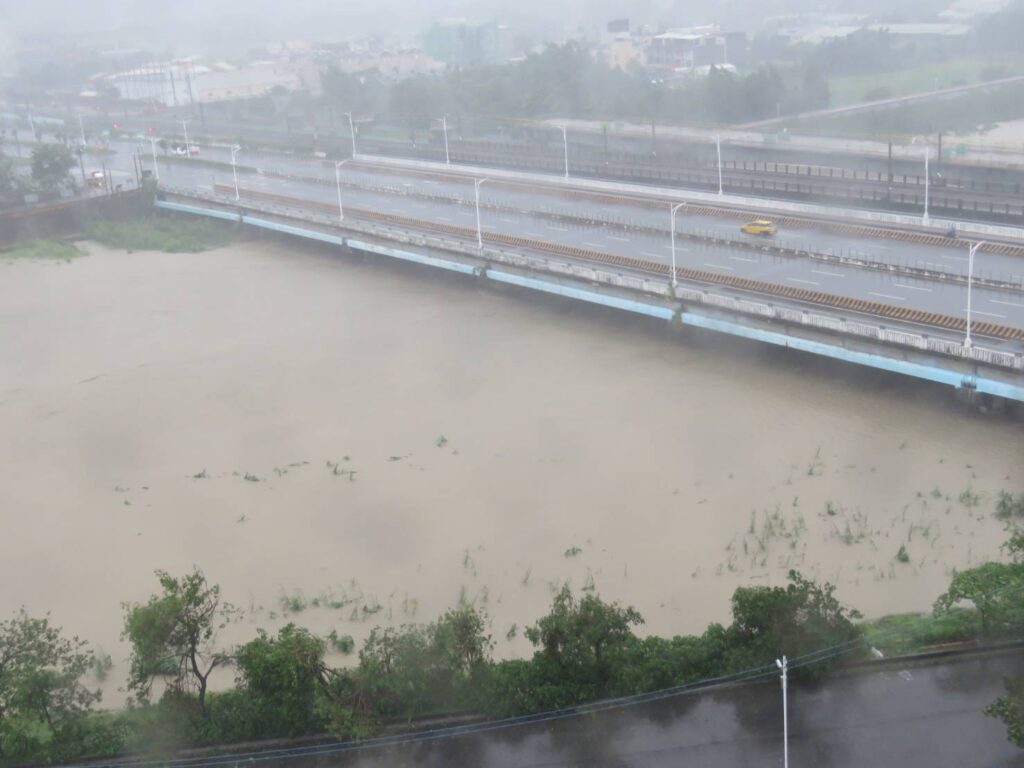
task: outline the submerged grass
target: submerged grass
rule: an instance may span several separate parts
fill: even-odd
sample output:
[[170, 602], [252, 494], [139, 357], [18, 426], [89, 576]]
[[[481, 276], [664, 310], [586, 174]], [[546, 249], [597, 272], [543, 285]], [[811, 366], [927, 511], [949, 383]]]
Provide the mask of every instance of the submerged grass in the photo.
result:
[[33, 260], [48, 260], [67, 261], [84, 254], [81, 250], [73, 244], [65, 242], [45, 239], [36, 239], [17, 243], [12, 247], [0, 253], [0, 258], [8, 260], [26, 259]]
[[128, 220], [120, 221], [102, 220], [93, 222], [88, 229], [88, 236], [107, 246], [132, 250], [151, 250], [167, 252], [199, 252], [226, 245], [231, 239], [230, 231], [221, 224], [205, 220], [186, 217], [152, 214]]

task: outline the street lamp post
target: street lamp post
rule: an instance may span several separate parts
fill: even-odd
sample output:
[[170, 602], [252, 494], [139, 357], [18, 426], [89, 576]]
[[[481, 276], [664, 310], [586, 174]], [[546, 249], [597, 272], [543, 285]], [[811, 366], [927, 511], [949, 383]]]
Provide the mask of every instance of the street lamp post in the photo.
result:
[[78, 119], [80, 130], [80, 136], [81, 144], [83, 148], [86, 146], [86, 141], [84, 131], [84, 126], [82, 117], [79, 113]]
[[722, 165], [721, 152], [721, 144], [720, 135], [716, 135], [716, 149], [717, 155], [718, 177], [718, 195], [723, 195]]
[[984, 244], [983, 240], [969, 247], [968, 270], [967, 301], [966, 318], [966, 333], [964, 343], [964, 349], [970, 349], [972, 342], [971, 338], [972, 306], [973, 268], [975, 254], [980, 247]]
[[352, 147], [351, 158], [355, 159], [357, 155], [356, 146], [356, 140], [353, 116], [352, 112], [347, 112], [346, 115], [348, 119], [350, 130], [350, 135]]
[[561, 128], [563, 135], [564, 161], [564, 176], [567, 180], [569, 177], [569, 162], [568, 157], [567, 134], [567, 127], [562, 124]]
[[177, 122], [179, 122], [182, 124], [185, 143], [186, 156], [191, 158], [190, 145], [187, 130], [187, 125], [190, 120], [181, 120]]
[[788, 768], [788, 717], [787, 694], [787, 681], [788, 663], [787, 658], [784, 654], [781, 660], [776, 659], [776, 665], [780, 669], [781, 673], [782, 696], [783, 706], [784, 744], [784, 761], [783, 768]]
[[156, 140], [152, 137], [150, 137], [151, 148], [154, 171], [155, 178], [158, 183], [160, 179], [157, 158], [157, 154], [155, 150]]
[[671, 220], [671, 284], [674, 291], [677, 285], [676, 262], [675, 231], [675, 216], [679, 208], [686, 206], [686, 202], [682, 202], [671, 207], [671, 212], [670, 216]]
[[243, 148], [237, 144], [230, 149], [235, 193], [235, 199], [237, 202], [240, 198], [237, 175], [236, 158], [237, 153]]
[[446, 161], [446, 165], [450, 165], [449, 143], [448, 140], [447, 124], [446, 117], [442, 117], [441, 120], [443, 129]]
[[340, 167], [346, 163], [348, 159], [337, 161], [335, 163], [336, 186], [337, 192], [337, 198], [339, 214], [339, 222], [344, 222], [344, 215], [341, 192], [340, 181]]
[[925, 148], [925, 155], [924, 172], [925, 176], [924, 201], [923, 223], [927, 224], [929, 220], [929, 188], [930, 184], [929, 163], [929, 150], [927, 146]]
[[474, 181], [476, 216], [478, 249], [482, 249], [482, 234], [480, 212], [480, 186], [489, 179], [486, 178], [475, 180]]

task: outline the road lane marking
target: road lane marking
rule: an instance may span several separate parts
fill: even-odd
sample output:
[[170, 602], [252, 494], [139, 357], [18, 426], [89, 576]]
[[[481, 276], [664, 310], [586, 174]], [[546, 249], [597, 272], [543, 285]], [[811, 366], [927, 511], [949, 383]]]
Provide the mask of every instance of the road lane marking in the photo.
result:
[[[674, 249], [678, 252], [690, 252], [691, 249], [683, 247], [677, 245]], [[669, 250], [673, 250], [671, 244], [663, 246], [663, 247]]]
[[601, 248], [603, 249], [609, 247], [604, 244], [589, 242], [584, 241], [582, 245], [597, 248]]
[[519, 223], [519, 219], [514, 219], [503, 217], [499, 219], [504, 222], [509, 223], [517, 224]]
[[558, 231], [568, 232], [570, 230], [567, 228], [558, 226], [550, 224], [545, 224], [546, 228]]
[[524, 234], [531, 237], [539, 238], [543, 238], [544, 236], [543, 234], [530, 231], [525, 231]]
[[[971, 314], [972, 316], [976, 314], [985, 315], [998, 318], [1005, 319], [1006, 317], [1005, 315], [985, 312], [971, 308]], [[963, 311], [966, 313], [966, 307]]]
[[[442, 216], [435, 216], [436, 219], [440, 221], [451, 222], [452, 222], [452, 219], [448, 217]], [[396, 210], [393, 208], [391, 208], [391, 210]]]
[[836, 273], [819, 270], [811, 270], [812, 273], [831, 277], [844, 278], [847, 276], [840, 273]]
[[788, 281], [810, 285], [816, 286], [820, 286], [819, 282], [812, 281], [795, 278], [787, 277], [786, 280]]
[[704, 266], [720, 269], [728, 271], [736, 271], [732, 267], [711, 263], [704, 263]]
[[990, 299], [989, 302], [992, 303], [997, 304], [1019, 308], [1024, 308], [1024, 304], [1002, 301], [1003, 300]]
[[906, 301], [905, 297], [900, 297], [882, 293], [873, 292], [869, 292], [869, 295], [884, 298], [900, 301]]
[[729, 258], [733, 260], [751, 263], [758, 263], [758, 260], [736, 256], [730, 256]]
[[663, 257], [659, 254], [655, 254], [648, 252], [641, 251], [640, 254], [641, 255], [656, 259], [660, 261]]
[[622, 242], [631, 242], [630, 239], [612, 235], [606, 235], [606, 239], [614, 240]]
[[904, 284], [900, 284], [894, 283], [894, 287], [921, 291], [928, 292], [932, 292], [932, 288], [918, 287]]
[[963, 257], [948, 255], [941, 255], [940, 257], [944, 259], [962, 261], [966, 262], [970, 259]]

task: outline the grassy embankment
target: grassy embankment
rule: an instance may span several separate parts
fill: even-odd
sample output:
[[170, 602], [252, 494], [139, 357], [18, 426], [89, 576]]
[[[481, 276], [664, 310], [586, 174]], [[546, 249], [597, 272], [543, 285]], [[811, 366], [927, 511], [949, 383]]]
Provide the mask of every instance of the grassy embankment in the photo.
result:
[[[129, 251], [144, 250], [178, 253], [196, 253], [225, 245], [233, 239], [230, 229], [221, 223], [183, 216], [149, 214], [141, 217], [123, 220], [97, 220], [85, 225], [82, 239], [89, 239], [114, 248], [122, 248]], [[67, 262], [86, 253], [83, 249], [70, 242], [48, 238], [37, 238], [18, 241], [8, 248], [0, 251], [0, 261], [29, 260]]]

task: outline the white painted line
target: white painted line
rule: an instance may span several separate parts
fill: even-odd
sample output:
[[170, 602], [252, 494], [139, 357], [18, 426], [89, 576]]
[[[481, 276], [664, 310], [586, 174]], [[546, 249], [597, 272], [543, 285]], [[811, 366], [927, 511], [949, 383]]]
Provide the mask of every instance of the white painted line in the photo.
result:
[[[692, 249], [687, 248], [677, 245], [675, 249], [678, 252], [690, 252]], [[671, 252], [672, 248], [671, 244], [662, 246]]]
[[452, 222], [452, 219], [448, 217], [442, 216], [435, 216], [436, 219], [440, 221], [451, 222]]
[[757, 259], [753, 259], [736, 256], [730, 256], [729, 258], [733, 260], [745, 262], [750, 263], [758, 263]]
[[874, 292], [869, 292], [869, 295], [884, 298], [900, 301], [906, 301], [905, 297], [900, 297], [887, 294], [880, 293]]
[[607, 239], [614, 240], [622, 242], [632, 242], [627, 238], [616, 236], [610, 235], [606, 235]]
[[567, 228], [545, 223], [545, 227], [552, 230], [559, 231], [567, 232], [570, 230]]
[[1002, 301], [1003, 300], [990, 299], [989, 302], [992, 303], [997, 304], [1019, 308], [1024, 308], [1024, 304]]
[[[980, 315], [985, 315], [998, 318], [1005, 319], [1006, 317], [1005, 315], [985, 312], [972, 308], [971, 312], [972, 316], [977, 314]], [[962, 311], [966, 314], [966, 308]]]
[[530, 231], [526, 231], [522, 234], [524, 234], [531, 237], [539, 238], [543, 238], [544, 236], [543, 234]]
[[966, 262], [970, 260], [965, 257], [954, 256], [950, 255], [941, 255], [941, 258], [950, 260], [954, 260]]
[[655, 254], [648, 252], [643, 252], [644, 251], [640, 252], [640, 256], [641, 255], [656, 259], [660, 261], [664, 257], [659, 254]]
[[509, 223], [517, 224], [519, 223], [519, 219], [513, 219], [504, 217], [500, 217], [500, 220], [504, 222]]
[[932, 292], [931, 288], [918, 287], [904, 284], [900, 284], [894, 283], [894, 287], [921, 291], [928, 292]]
[[812, 273], [831, 277], [844, 278], [847, 276], [840, 273], [836, 273], [819, 270], [811, 270]]
[[597, 248], [601, 248], [603, 249], [608, 247], [607, 245], [598, 243], [588, 242], [584, 241], [582, 245]]
[[735, 271], [732, 267], [725, 266], [712, 263], [704, 263], [704, 266], [720, 269], [728, 271]]
[[795, 278], [787, 277], [786, 280], [792, 282], [799, 283], [816, 286], [820, 286], [819, 282], [812, 281]]

